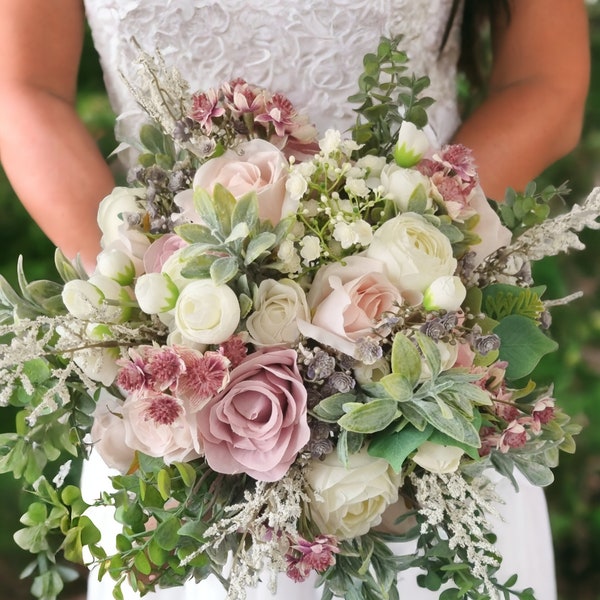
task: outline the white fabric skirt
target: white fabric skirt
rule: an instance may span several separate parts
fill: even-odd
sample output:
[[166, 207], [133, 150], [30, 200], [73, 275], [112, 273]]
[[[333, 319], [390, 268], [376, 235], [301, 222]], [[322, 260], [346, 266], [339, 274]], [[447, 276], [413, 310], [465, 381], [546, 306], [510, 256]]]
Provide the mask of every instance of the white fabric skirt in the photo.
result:
[[[497, 547], [503, 558], [498, 580], [503, 581], [515, 572], [519, 574], [517, 589], [532, 587], [538, 600], [556, 600], [553, 549], [546, 503], [543, 490], [518, 477], [520, 492], [516, 493], [509, 481], [498, 475], [499, 481], [497, 488], [505, 503], [498, 508], [502, 519], [494, 523], [494, 529], [498, 536]], [[184, 587], [165, 589], [145, 595], [144, 600], [225, 600], [225, 592], [216, 578], [212, 576], [200, 583], [188, 582]], [[103, 490], [111, 489], [109, 478], [111, 473], [97, 454], [93, 453], [91, 458], [84, 466], [82, 477], [83, 498], [89, 502], [98, 497]], [[275, 597], [287, 600], [320, 600], [322, 591], [314, 587], [314, 578], [302, 583], [295, 583], [282, 573], [278, 580], [278, 590]], [[416, 582], [418, 570], [412, 569], [400, 573], [398, 587], [400, 600], [433, 600], [439, 597], [439, 592], [432, 592], [419, 587]], [[103, 531], [103, 540], [113, 541], [119, 530], [119, 525], [112, 519], [112, 510], [107, 508], [94, 508], [90, 513], [92, 520]], [[90, 572], [87, 600], [112, 600], [113, 580], [107, 575], [99, 582], [96, 573]], [[267, 600], [274, 597], [265, 585], [261, 584], [256, 588], [248, 591], [247, 600]], [[399, 554], [405, 554], [411, 551], [411, 543], [392, 544]], [[140, 596], [132, 590], [123, 586], [124, 600], [139, 600]], [[109, 553], [115, 550], [106, 542], [104, 546]]]

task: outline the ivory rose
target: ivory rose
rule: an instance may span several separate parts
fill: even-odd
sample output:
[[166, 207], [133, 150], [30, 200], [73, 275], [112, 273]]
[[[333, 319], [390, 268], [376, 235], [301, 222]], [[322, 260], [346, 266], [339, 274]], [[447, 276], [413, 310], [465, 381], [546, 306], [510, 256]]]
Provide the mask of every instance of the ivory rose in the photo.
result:
[[91, 437], [93, 446], [108, 467], [116, 469], [122, 473], [127, 473], [134, 459], [134, 450], [125, 444], [125, 429], [121, 413], [122, 403], [115, 398], [106, 394], [102, 394], [94, 410]]
[[206, 459], [211, 468], [217, 472], [229, 474], [246, 473], [257, 480], [274, 481], [281, 479], [294, 461], [299, 451], [309, 440], [310, 432], [307, 422], [307, 393], [296, 365], [297, 355], [293, 349], [266, 349], [252, 354], [231, 372], [230, 383], [222, 393], [208, 402], [198, 413], [198, 426], [203, 440]]
[[240, 320], [240, 307], [236, 294], [226, 285], [217, 285], [210, 279], [193, 280], [182, 290], [177, 300], [174, 310], [175, 326], [186, 339], [203, 344], [217, 344], [223, 342], [235, 332]]
[[[205, 162], [196, 172], [193, 183], [193, 189], [201, 188], [211, 193], [218, 182], [237, 198], [253, 191], [257, 193], [260, 218], [276, 224], [283, 218], [282, 210], [286, 192], [286, 184], [288, 164], [284, 156], [275, 146], [264, 140], [256, 139], [241, 144], [234, 150], [228, 150], [221, 156]], [[191, 208], [186, 198], [186, 209]], [[189, 210], [186, 210], [186, 217], [190, 217]], [[193, 220], [199, 220], [197, 216]]]
[[396, 311], [398, 306], [403, 302], [402, 296], [398, 289], [392, 285], [383, 272], [385, 266], [379, 261], [355, 255], [346, 258], [343, 263], [332, 263], [323, 267], [317, 272], [308, 295], [308, 303], [313, 316], [310, 323], [300, 320], [299, 325], [300, 331], [306, 336], [331, 346], [353, 356], [355, 343], [360, 338], [371, 334], [376, 321], [383, 313]]
[[425, 441], [418, 449], [413, 457], [413, 461], [423, 468], [430, 472], [437, 474], [445, 474], [454, 472], [459, 468], [461, 457], [465, 454], [463, 450], [455, 446], [448, 446]]
[[401, 483], [401, 475], [395, 473], [387, 461], [369, 456], [365, 448], [360, 452], [350, 455], [348, 468], [339, 461], [336, 452], [328, 454], [324, 460], [313, 460], [307, 472], [308, 493], [310, 500], [308, 507], [310, 514], [321, 533], [335, 536], [341, 539], [348, 539], [365, 534], [373, 527], [381, 523], [382, 515], [388, 506], [398, 500], [398, 489]]
[[261, 282], [256, 294], [254, 312], [247, 318], [246, 327], [251, 337], [252, 342], [260, 346], [270, 346], [293, 343], [299, 338], [298, 319], [309, 320], [309, 311], [304, 291], [296, 282], [286, 279], [278, 281], [269, 279]]
[[390, 281], [402, 291], [407, 290], [423, 293], [436, 278], [446, 275], [453, 275], [457, 265], [450, 242], [444, 234], [420, 215], [413, 213], [403, 213], [384, 223], [375, 233], [372, 243], [366, 251], [366, 256], [380, 261], [385, 265], [384, 270]]

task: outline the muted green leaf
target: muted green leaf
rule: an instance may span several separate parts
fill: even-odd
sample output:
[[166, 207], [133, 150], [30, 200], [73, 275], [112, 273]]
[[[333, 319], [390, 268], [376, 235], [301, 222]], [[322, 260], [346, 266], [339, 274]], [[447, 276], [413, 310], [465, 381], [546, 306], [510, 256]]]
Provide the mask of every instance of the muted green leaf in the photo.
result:
[[263, 232], [249, 242], [246, 252], [244, 263], [245, 265], [249, 265], [260, 257], [264, 253], [272, 249], [276, 242], [276, 235], [271, 232]]
[[238, 274], [239, 268], [237, 258], [230, 256], [225, 257], [219, 257], [213, 262], [210, 268], [210, 273], [212, 281], [217, 285], [222, 285], [226, 284], [234, 278]]
[[391, 367], [394, 374], [400, 375], [405, 377], [413, 388], [418, 381], [421, 373], [421, 357], [418, 350], [412, 341], [405, 335], [401, 333], [397, 333], [394, 338], [391, 356]]
[[419, 447], [423, 442], [428, 440], [434, 430], [430, 425], [421, 431], [417, 429], [412, 425], [408, 425], [398, 432], [393, 432], [385, 431], [373, 436], [372, 440], [369, 445], [368, 451], [369, 455], [385, 459], [392, 467], [396, 473], [400, 473], [402, 466], [409, 455]]
[[366, 434], [373, 433], [384, 429], [398, 416], [397, 403], [388, 399], [374, 399], [365, 404], [361, 404], [348, 413], [343, 416], [338, 420], [338, 424], [343, 428], [349, 431]]

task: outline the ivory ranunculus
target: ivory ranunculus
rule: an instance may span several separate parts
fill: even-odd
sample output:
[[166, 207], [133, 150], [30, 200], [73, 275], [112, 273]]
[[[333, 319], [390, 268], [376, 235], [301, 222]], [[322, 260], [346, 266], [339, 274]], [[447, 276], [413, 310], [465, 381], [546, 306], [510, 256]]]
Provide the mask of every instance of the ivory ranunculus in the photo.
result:
[[430, 472], [437, 474], [445, 474], [454, 472], [459, 468], [461, 457], [465, 454], [463, 450], [455, 446], [447, 446], [426, 441], [419, 447], [412, 460], [420, 466]]
[[156, 314], [168, 312], [174, 308], [180, 291], [167, 274], [159, 273], [148, 273], [139, 277], [136, 282], [135, 289], [135, 295], [141, 310], [148, 314]]
[[184, 337], [194, 342], [205, 344], [218, 344], [224, 341], [234, 333], [240, 321], [240, 307], [236, 294], [226, 285], [217, 285], [210, 279], [194, 280], [182, 290], [179, 296], [174, 310], [176, 327]]
[[365, 448], [358, 453], [350, 455], [348, 468], [344, 466], [339, 460], [335, 452], [328, 454], [324, 460], [313, 460], [307, 471], [308, 492], [310, 499], [308, 507], [311, 516], [321, 533], [335, 536], [341, 539], [348, 539], [365, 534], [373, 527], [381, 523], [382, 516], [387, 507], [398, 500], [398, 489], [401, 483], [401, 475], [395, 473], [387, 461], [369, 456]]
[[255, 308], [246, 321], [246, 327], [251, 337], [251, 341], [260, 346], [273, 346], [285, 344], [291, 345], [299, 338], [298, 319], [309, 320], [309, 311], [304, 291], [296, 282], [285, 279], [277, 281], [269, 279], [261, 282], [256, 294]]
[[[78, 350], [73, 353], [73, 361], [91, 380], [100, 382], [105, 386], [110, 386], [116, 378], [119, 369], [116, 363], [120, 355], [118, 348], [91, 347]], [[83, 345], [86, 343], [100, 342], [113, 337], [108, 326], [99, 324], [89, 324], [85, 329], [86, 339]]]
[[424, 292], [436, 278], [446, 275], [453, 275], [457, 266], [450, 242], [444, 234], [420, 215], [413, 213], [404, 213], [393, 218], [383, 224], [374, 234], [373, 240], [366, 251], [366, 256], [384, 263], [384, 270], [390, 281], [402, 291]]
[[284, 476], [300, 451], [311, 437], [307, 421], [307, 393], [298, 370], [296, 352], [290, 348], [262, 349], [251, 354], [231, 372], [229, 385], [220, 395], [210, 400], [198, 413], [198, 426], [202, 436], [206, 460], [213, 470], [227, 474], [246, 473], [257, 480], [274, 482]]
[[455, 311], [459, 310], [466, 296], [466, 289], [459, 277], [447, 275], [438, 278], [433, 281], [424, 293], [423, 304], [427, 310], [438, 310]]
[[353, 356], [355, 341], [372, 334], [374, 325], [383, 313], [394, 312], [403, 302], [402, 295], [395, 286], [391, 284], [383, 272], [383, 266], [381, 262], [361, 256], [354, 255], [346, 258], [343, 263], [332, 263], [323, 267], [317, 272], [308, 295], [308, 303], [313, 316], [310, 323], [303, 321], [299, 322], [300, 331], [306, 336], [331, 346]]
[[[99, 274], [93, 276], [88, 280], [71, 280], [66, 283], [62, 292], [62, 299], [68, 311], [74, 316], [83, 320], [95, 320], [116, 323], [126, 320], [131, 310], [127, 307], [130, 298], [127, 292], [114, 280]], [[110, 305], [107, 300], [111, 301]]]
[[275, 146], [264, 140], [256, 139], [241, 144], [234, 150], [227, 150], [222, 156], [206, 161], [196, 172], [193, 183], [194, 189], [201, 188], [211, 193], [218, 182], [237, 198], [254, 191], [258, 195], [259, 213], [260, 218], [276, 224], [283, 218], [282, 209], [286, 193], [286, 179], [289, 165], [284, 156]]
[[97, 258], [96, 273], [100, 274], [114, 280], [122, 286], [131, 285], [136, 275], [136, 266], [130, 257], [124, 251], [114, 248], [102, 251]]
[[402, 212], [407, 212], [409, 205], [409, 201], [420, 185], [423, 193], [427, 196], [426, 208], [430, 208], [432, 204], [430, 196], [431, 185], [430, 180], [419, 172], [413, 169], [407, 169], [392, 163], [385, 166], [382, 171], [380, 177], [383, 190], [383, 197], [392, 200], [396, 207]]

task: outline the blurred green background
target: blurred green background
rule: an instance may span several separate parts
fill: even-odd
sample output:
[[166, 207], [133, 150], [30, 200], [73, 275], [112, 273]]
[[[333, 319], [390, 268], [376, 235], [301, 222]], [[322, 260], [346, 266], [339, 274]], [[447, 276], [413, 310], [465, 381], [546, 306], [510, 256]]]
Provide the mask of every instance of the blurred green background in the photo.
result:
[[[556, 483], [547, 490], [554, 538], [560, 600], [600, 600], [600, 441], [600, 231], [586, 231], [582, 237], [587, 246], [585, 251], [569, 256], [546, 260], [536, 266], [536, 281], [548, 285], [547, 298], [560, 297], [581, 289], [586, 295], [572, 305], [553, 309], [553, 335], [560, 345], [559, 352], [545, 358], [537, 370], [536, 379], [541, 382], [555, 381], [555, 394], [563, 406], [585, 428], [578, 438], [578, 450], [574, 456], [563, 456], [556, 474]], [[568, 180], [573, 191], [568, 201], [578, 202], [596, 185], [600, 184], [600, 8], [592, 4], [589, 8], [591, 30], [592, 78], [583, 137], [578, 148], [541, 176], [540, 182], [558, 184]], [[0, 238], [3, 242], [3, 251], [0, 257], [0, 272], [11, 282], [15, 282], [15, 266], [18, 255], [23, 254], [28, 279], [54, 278], [53, 257], [54, 248], [28, 216], [12, 192], [4, 175], [0, 170]], [[12, 534], [19, 526], [18, 520], [27, 501], [10, 475], [1, 475], [0, 486], [3, 508], [0, 512], [0, 600], [25, 600], [31, 597], [28, 592], [30, 582], [19, 580], [19, 573], [30, 559], [13, 544]], [[104, 93], [101, 72], [88, 36], [81, 67], [79, 105], [80, 113], [106, 156], [116, 146], [112, 135], [113, 117]], [[65, 600], [83, 597], [84, 579], [69, 586], [62, 596]], [[13, 427], [9, 409], [4, 409], [0, 429]]]

